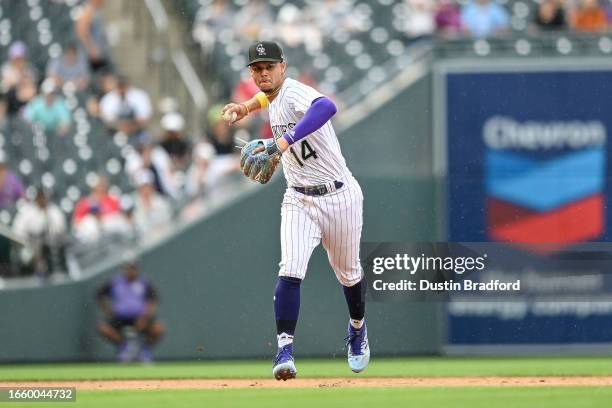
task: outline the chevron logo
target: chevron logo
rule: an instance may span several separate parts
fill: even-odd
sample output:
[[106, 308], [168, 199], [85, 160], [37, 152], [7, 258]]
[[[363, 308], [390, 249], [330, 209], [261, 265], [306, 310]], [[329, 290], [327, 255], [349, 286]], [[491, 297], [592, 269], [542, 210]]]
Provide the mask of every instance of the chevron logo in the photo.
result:
[[606, 153], [602, 145], [568, 152], [551, 158], [536, 159], [529, 155], [506, 151], [487, 149], [485, 158], [486, 178], [485, 182], [487, 195], [486, 206], [487, 232], [490, 238], [499, 241], [523, 243], [548, 243], [557, 248], [574, 243], [595, 239], [604, 234], [605, 216], [605, 200], [603, 192], [605, 183]]

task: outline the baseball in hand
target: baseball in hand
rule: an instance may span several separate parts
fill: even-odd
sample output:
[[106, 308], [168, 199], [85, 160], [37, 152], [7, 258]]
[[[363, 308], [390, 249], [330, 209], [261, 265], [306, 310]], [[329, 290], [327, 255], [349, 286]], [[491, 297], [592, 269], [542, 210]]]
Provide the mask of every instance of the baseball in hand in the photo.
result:
[[227, 122], [232, 123], [237, 120], [237, 113], [235, 112], [226, 111], [222, 116], [222, 119]]

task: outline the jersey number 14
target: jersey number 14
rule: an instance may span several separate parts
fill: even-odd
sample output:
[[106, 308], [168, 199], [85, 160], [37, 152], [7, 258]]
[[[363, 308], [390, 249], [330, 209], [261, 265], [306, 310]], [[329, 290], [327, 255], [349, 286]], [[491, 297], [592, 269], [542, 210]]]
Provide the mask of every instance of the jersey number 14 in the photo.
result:
[[312, 157], [316, 160], [318, 158], [317, 154], [312, 148], [306, 140], [301, 141], [301, 161], [293, 148], [292, 146], [289, 150], [292, 154], [300, 166], [304, 166], [303, 162], [307, 160]]

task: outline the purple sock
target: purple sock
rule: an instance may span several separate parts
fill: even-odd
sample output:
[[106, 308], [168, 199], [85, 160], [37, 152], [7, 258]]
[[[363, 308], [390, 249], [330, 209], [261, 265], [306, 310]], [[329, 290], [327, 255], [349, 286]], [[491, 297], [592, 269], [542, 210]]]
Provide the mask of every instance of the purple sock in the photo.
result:
[[274, 306], [277, 330], [277, 334], [285, 333], [290, 335], [294, 334], [299, 313], [300, 301], [300, 288], [301, 280], [297, 278], [285, 277], [279, 277], [275, 290], [274, 301]]

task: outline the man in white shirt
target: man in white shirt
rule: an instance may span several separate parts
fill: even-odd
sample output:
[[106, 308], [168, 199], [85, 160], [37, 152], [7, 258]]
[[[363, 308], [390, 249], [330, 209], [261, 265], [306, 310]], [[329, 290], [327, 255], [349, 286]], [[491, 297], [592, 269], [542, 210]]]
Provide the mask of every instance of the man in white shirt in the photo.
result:
[[122, 132], [129, 136], [138, 136], [144, 132], [152, 114], [152, 109], [150, 99], [146, 92], [140, 89], [131, 86], [128, 78], [124, 76], [120, 76], [117, 81], [116, 89], [103, 96], [100, 102], [101, 117], [105, 123], [110, 129]]
[[20, 205], [12, 225], [12, 229], [15, 234], [27, 242], [32, 251], [32, 262], [35, 273], [41, 276], [46, 276], [54, 270], [62, 270], [66, 267], [63, 263], [63, 252], [67, 236], [67, 229], [65, 216], [59, 208], [49, 200], [48, 196], [43, 189], [38, 189], [34, 201], [28, 201]]

